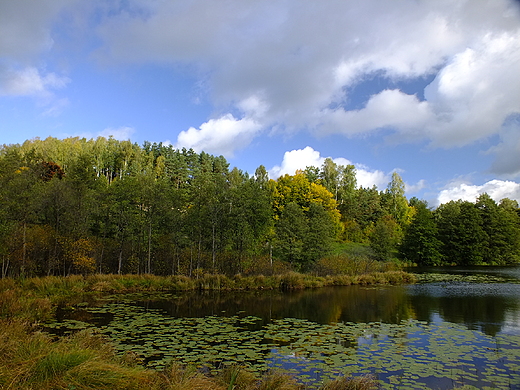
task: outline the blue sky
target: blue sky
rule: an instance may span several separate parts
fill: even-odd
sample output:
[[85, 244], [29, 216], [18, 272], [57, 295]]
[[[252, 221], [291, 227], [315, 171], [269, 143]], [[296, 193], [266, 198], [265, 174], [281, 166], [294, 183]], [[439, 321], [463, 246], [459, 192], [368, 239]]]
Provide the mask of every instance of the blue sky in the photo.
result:
[[426, 199], [433, 205], [460, 198], [472, 200], [485, 191], [497, 200], [505, 197], [520, 200], [520, 2], [511, 0], [361, 1], [347, 0], [302, 1], [232, 0], [224, 2], [211, 0], [8, 0], [0, 2], [0, 144], [22, 143], [25, 139], [76, 136], [91, 138], [108, 135], [137, 142], [160, 142], [225, 156], [232, 165], [251, 173], [262, 163], [273, 177], [312, 165], [320, 165], [327, 156], [342, 164], [356, 164], [359, 185], [385, 188], [394, 170], [400, 173], [407, 185], [407, 195]]

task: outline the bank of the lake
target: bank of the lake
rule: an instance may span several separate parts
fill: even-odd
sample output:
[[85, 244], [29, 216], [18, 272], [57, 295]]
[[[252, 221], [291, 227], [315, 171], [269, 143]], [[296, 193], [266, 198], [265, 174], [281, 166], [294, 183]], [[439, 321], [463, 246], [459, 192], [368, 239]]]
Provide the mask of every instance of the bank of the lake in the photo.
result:
[[[143, 389], [226, 389], [230, 388], [255, 389], [299, 389], [304, 387], [296, 379], [277, 370], [260, 375], [234, 365], [222, 369], [215, 375], [206, 375], [188, 366], [171, 365], [159, 371], [144, 368], [130, 355], [117, 354], [106, 338], [91, 330], [76, 331], [69, 337], [55, 338], [41, 331], [42, 323], [53, 320], [57, 307], [75, 310], [109, 294], [119, 294], [147, 292], [289, 290], [346, 285], [393, 285], [414, 282], [414, 275], [400, 271], [366, 273], [355, 275], [341, 275], [320, 277], [292, 272], [280, 275], [266, 276], [260, 275], [231, 277], [207, 274], [192, 278], [181, 276], [160, 277], [151, 275], [102, 275], [7, 279], [0, 279], [0, 378], [0, 388], [13, 389]], [[364, 386], [369, 389], [375, 383], [369, 378], [349, 378], [341, 377], [321, 388], [347, 389], [351, 386]]]
[[[6, 281], [1, 293], [19, 306], [17, 316], [11, 311], [0, 341], [6, 361], [1, 363], [0, 376], [6, 372], [12, 388], [136, 388], [193, 389], [197, 388], [274, 389], [328, 388], [337, 389], [357, 388], [344, 378], [351, 376], [369, 388], [394, 389], [520, 389], [520, 267], [413, 269], [417, 283], [367, 284], [381, 276], [361, 277], [362, 284], [316, 288], [326, 277], [305, 285], [306, 275], [285, 275], [285, 281], [293, 279], [290, 290], [279, 278], [276, 287], [255, 289], [242, 287], [233, 289], [213, 275], [213, 291], [202, 287], [212, 285], [208, 274], [205, 284], [193, 284], [194, 289], [164, 288], [167, 283], [152, 276], [102, 276]], [[33, 326], [22, 325], [21, 318], [32, 319]], [[36, 331], [43, 324], [50, 333], [44, 334]], [[70, 304], [54, 312], [58, 302]], [[234, 283], [241, 286], [245, 277], [240, 275]], [[39, 326], [34, 327], [34, 316], [40, 317]], [[193, 366], [204, 367], [204, 374], [195, 370]], [[110, 385], [110, 378], [116, 378], [118, 384]], [[15, 334], [19, 334], [23, 342], [16, 342]], [[42, 320], [51, 317], [58, 319], [53, 322]], [[93, 386], [89, 378], [99, 381]], [[248, 365], [246, 370], [236, 364]]]

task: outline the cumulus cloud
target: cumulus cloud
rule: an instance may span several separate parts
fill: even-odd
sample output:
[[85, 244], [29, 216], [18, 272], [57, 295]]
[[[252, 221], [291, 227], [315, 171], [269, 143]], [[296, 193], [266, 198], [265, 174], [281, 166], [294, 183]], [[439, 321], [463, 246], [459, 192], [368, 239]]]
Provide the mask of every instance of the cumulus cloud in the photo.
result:
[[320, 167], [325, 159], [323, 156], [322, 158], [319, 151], [315, 151], [312, 147], [308, 146], [303, 149], [299, 149], [285, 152], [282, 162], [280, 166], [274, 166], [269, 172], [270, 177], [276, 179], [281, 176], [286, 174], [293, 175], [298, 170], [303, 170], [307, 167], [314, 166]]
[[[285, 174], [293, 175], [298, 170], [303, 170], [310, 166], [321, 167], [326, 158], [321, 156], [320, 152], [315, 150], [312, 147], [308, 146], [303, 149], [298, 149], [285, 152], [282, 162], [279, 166], [275, 166], [268, 171], [271, 178], [276, 179]], [[385, 188], [390, 180], [390, 175], [378, 170], [371, 170], [363, 164], [354, 164], [346, 158], [336, 158], [332, 160], [339, 165], [347, 165], [351, 164], [355, 165], [357, 174], [356, 175], [358, 186], [368, 188], [375, 186], [379, 188]]]
[[[53, 50], [56, 37], [71, 24], [52, 29], [52, 24], [66, 12], [73, 26], [94, 31], [95, 41], [89, 43], [91, 57], [104, 64], [119, 66], [123, 63], [186, 64], [204, 81], [204, 91], [214, 105], [216, 114], [198, 128], [193, 127], [179, 134], [175, 145], [231, 155], [268, 130], [290, 132], [306, 130], [318, 136], [337, 133], [350, 137], [375, 134], [378, 129], [390, 130], [392, 142], [427, 141], [434, 147], [459, 147], [480, 140], [499, 139], [491, 150], [497, 157], [491, 171], [514, 177], [519, 176], [517, 133], [504, 125], [506, 119], [520, 112], [520, 8], [516, 0], [440, 0], [425, 2], [406, 0], [397, 2], [334, 0], [318, 2], [251, 0], [230, 1], [196, 0], [184, 2], [137, 0], [125, 1], [52, 0], [48, 1], [17, 0], [0, 2], [0, 94], [12, 96], [46, 96], [50, 100], [55, 90], [64, 87], [70, 80], [56, 72], [46, 71], [38, 57]], [[363, 102], [356, 102], [357, 109], [352, 109], [350, 92], [358, 85], [375, 77], [394, 84], [383, 85]], [[434, 81], [415, 96], [397, 88], [400, 82], [413, 82], [427, 78]], [[59, 104], [49, 104], [48, 114], [58, 113]]]
[[491, 172], [507, 178], [515, 178], [520, 177], [520, 114], [511, 117], [507, 120], [500, 135], [500, 143], [491, 148], [488, 152], [496, 155], [496, 158], [491, 168]]
[[0, 95], [19, 96], [39, 96], [48, 97], [50, 94], [49, 90], [63, 88], [71, 81], [68, 77], [59, 76], [54, 73], [41, 74], [39, 70], [34, 67], [27, 67], [20, 70], [8, 69], [0, 67]]
[[99, 136], [107, 138], [112, 137], [118, 140], [129, 140], [134, 132], [135, 132], [135, 129], [131, 127], [125, 126], [121, 126], [123, 127], [113, 128], [107, 128], [97, 134], [97, 136]]
[[363, 109], [346, 111], [342, 109], [330, 110], [324, 113], [325, 126], [329, 132], [340, 132], [348, 134], [352, 134], [363, 133], [383, 128], [390, 128], [398, 130], [400, 132], [412, 132], [425, 127], [432, 115], [427, 103], [419, 101], [416, 96], [408, 95], [398, 90], [385, 90], [371, 97]]
[[479, 195], [486, 193], [493, 199], [498, 202], [504, 198], [509, 198], [520, 202], [520, 184], [510, 181], [492, 180], [482, 185], [475, 185], [464, 183], [453, 183], [439, 193], [437, 200], [439, 204], [443, 204], [453, 200], [464, 200], [474, 202]]
[[[188, 3], [136, 0], [108, 11], [96, 31], [102, 43], [94, 56], [107, 63], [134, 62], [162, 62], [195, 64], [208, 80], [208, 92], [216, 105], [241, 109], [240, 103], [262, 96], [262, 115], [255, 118], [255, 125], [287, 131], [309, 130], [317, 134], [341, 133], [346, 135], [371, 134], [378, 129], [385, 128], [394, 130], [393, 141], [428, 140], [436, 147], [460, 146], [501, 133], [503, 121], [520, 107], [520, 9], [512, 0], [482, 0], [478, 2], [443, 0], [428, 3], [409, 0], [382, 4], [378, 1], [337, 0], [313, 3], [292, 0], [277, 2], [251, 0], [224, 2], [197, 0]], [[424, 91], [425, 100], [396, 89], [379, 91], [366, 102], [363, 109], [348, 110], [349, 88], [377, 74], [393, 81], [414, 80], [427, 76], [436, 78]], [[179, 138], [188, 138], [194, 145], [210, 138], [202, 128], [187, 130]], [[251, 141], [257, 132], [244, 125], [244, 140]], [[222, 120], [216, 117], [207, 123], [213, 126]]]
[[416, 183], [414, 184], [405, 183], [405, 188], [407, 195], [417, 193], [423, 189], [426, 188], [427, 184], [425, 180], [423, 178]]
[[28, 96], [38, 98], [40, 106], [46, 106], [43, 115], [56, 115], [64, 107], [66, 99], [55, 98], [53, 91], [64, 87], [70, 82], [70, 78], [52, 72], [48, 72], [36, 65], [41, 63], [39, 56], [52, 50], [54, 43], [51, 32], [51, 27], [54, 20], [65, 7], [72, 6], [77, 0], [70, 1], [65, 0], [45, 1], [18, 0], [13, 2], [4, 1], [0, 2], [0, 96]]
[[251, 118], [236, 119], [232, 114], [227, 114], [219, 118], [210, 120], [204, 123], [197, 129], [192, 127], [185, 131], [182, 131], [178, 136], [175, 147], [180, 148], [192, 148], [198, 152], [204, 151], [208, 153], [217, 154], [221, 154], [227, 157], [231, 157], [237, 149], [241, 149], [248, 145], [253, 138], [261, 129], [261, 125]]

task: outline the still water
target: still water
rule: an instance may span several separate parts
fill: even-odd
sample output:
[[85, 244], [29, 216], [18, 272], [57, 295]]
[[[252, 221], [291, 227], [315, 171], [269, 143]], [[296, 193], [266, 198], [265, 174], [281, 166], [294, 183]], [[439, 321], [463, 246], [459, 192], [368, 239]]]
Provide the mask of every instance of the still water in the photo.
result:
[[322, 382], [342, 374], [355, 375], [370, 374], [379, 380], [382, 388], [394, 389], [423, 388], [446, 389], [463, 387], [476, 388], [520, 389], [520, 267], [504, 268], [478, 268], [416, 269], [420, 282], [413, 285], [381, 287], [348, 286], [287, 292], [262, 291], [229, 293], [216, 291], [162, 296], [128, 296], [88, 310], [87, 320], [112, 339], [122, 353], [130, 351], [138, 355], [151, 367], [161, 368], [170, 360], [199, 364], [217, 365], [235, 362], [248, 364], [260, 370], [282, 368], [297, 374], [307, 384], [317, 386]]
[[405, 320], [411, 319], [429, 322], [449, 322], [465, 325], [468, 329], [481, 331], [493, 336], [500, 332], [520, 335], [520, 267], [486, 268], [435, 268], [413, 269], [421, 281], [413, 285], [381, 287], [364, 287], [358, 286], [332, 287], [286, 292], [259, 291], [251, 292], [222, 292], [214, 291], [179, 295], [162, 299], [136, 301], [137, 304], [149, 309], [158, 309], [172, 317], [241, 316], [250, 315], [260, 317], [265, 325], [274, 319], [293, 318], [304, 319], [321, 324], [344, 322], [366, 323], [375, 322], [398, 324]]

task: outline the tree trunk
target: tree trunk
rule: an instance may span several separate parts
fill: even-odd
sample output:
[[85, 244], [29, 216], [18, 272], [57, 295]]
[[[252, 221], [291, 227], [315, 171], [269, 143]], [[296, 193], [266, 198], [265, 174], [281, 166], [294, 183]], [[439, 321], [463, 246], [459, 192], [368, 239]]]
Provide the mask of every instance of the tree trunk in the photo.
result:
[[215, 226], [213, 223], [212, 230], [212, 264], [213, 272], [215, 273], [216, 254], [215, 245]]
[[151, 241], [152, 225], [151, 218], [149, 222], [148, 241], [148, 250], [147, 261], [147, 265], [148, 271], [147, 269], [148, 274], [151, 274]]
[[118, 258], [118, 275], [121, 275], [122, 269], [122, 265], [123, 247], [123, 242], [122, 240], [120, 250]]
[[23, 277], [25, 273], [26, 257], [27, 246], [26, 237], [26, 231], [27, 225], [26, 227], [26, 223], [24, 220], [23, 227], [23, 239], [22, 256], [22, 260], [21, 273]]

